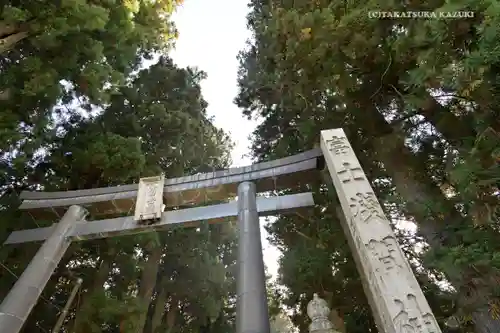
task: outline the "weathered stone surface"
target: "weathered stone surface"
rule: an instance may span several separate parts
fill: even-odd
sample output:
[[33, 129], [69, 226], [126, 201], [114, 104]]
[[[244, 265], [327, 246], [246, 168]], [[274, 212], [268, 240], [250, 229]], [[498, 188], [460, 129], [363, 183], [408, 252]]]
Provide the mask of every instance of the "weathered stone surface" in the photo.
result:
[[345, 216], [346, 225], [343, 226], [357, 262], [358, 268], [364, 280], [364, 285], [379, 331], [386, 333], [442, 333], [413, 273], [397, 242], [388, 220], [385, 216], [371, 186], [342, 129], [321, 131], [321, 147], [327, 167], [335, 187]]
[[329, 319], [330, 310], [326, 301], [320, 298], [319, 298], [318, 294], [314, 294], [312, 300], [308, 303], [307, 310], [307, 314], [311, 320], [311, 324], [309, 326], [309, 333], [339, 333], [334, 328], [333, 324]]
[[164, 205], [163, 202], [164, 176], [163, 174], [159, 176], [141, 178], [139, 182], [138, 191], [136, 201], [134, 217], [135, 221], [140, 221], [152, 219], [160, 219], [162, 214]]

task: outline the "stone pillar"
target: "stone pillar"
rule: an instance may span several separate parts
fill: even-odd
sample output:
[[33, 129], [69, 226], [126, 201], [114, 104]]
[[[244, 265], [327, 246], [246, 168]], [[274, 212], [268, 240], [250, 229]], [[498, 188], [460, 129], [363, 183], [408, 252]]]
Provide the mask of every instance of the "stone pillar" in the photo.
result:
[[50, 236], [43, 244], [15, 284], [0, 306], [0, 332], [5, 333], [18, 333], [22, 328], [27, 318], [42, 292], [49, 279], [72, 241], [67, 238], [68, 233], [76, 222], [82, 221], [85, 218], [86, 212], [81, 206], [70, 206], [60, 221], [55, 227]]
[[321, 149], [324, 155], [326, 164], [336, 190], [345, 218], [344, 230], [363, 280], [363, 285], [372, 309], [377, 326], [381, 333], [442, 333], [416, 279], [398, 243], [388, 220], [384, 214], [371, 186], [342, 129], [334, 129], [321, 131]]
[[330, 310], [326, 301], [322, 299], [315, 293], [312, 300], [308, 304], [307, 309], [307, 313], [312, 322], [309, 326], [309, 333], [341, 333], [334, 329], [332, 322], [328, 318]]
[[248, 182], [243, 182], [238, 187], [238, 213], [239, 233], [238, 256], [237, 297], [236, 333], [270, 333], [270, 326], [267, 299], [265, 274], [260, 233], [260, 228], [256, 202], [256, 187], [254, 183]]

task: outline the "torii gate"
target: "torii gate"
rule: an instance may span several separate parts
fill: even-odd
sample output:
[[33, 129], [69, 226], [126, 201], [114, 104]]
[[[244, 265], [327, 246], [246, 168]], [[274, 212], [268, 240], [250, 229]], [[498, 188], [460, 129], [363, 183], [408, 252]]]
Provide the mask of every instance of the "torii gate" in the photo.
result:
[[238, 196], [238, 200], [229, 203], [163, 212], [159, 222], [147, 225], [135, 220], [133, 216], [85, 222], [87, 211], [97, 217], [105, 214], [129, 212], [137, 202], [145, 199], [138, 196], [138, 184], [131, 185], [64, 192], [23, 192], [21, 209], [26, 210], [36, 218], [46, 213], [62, 219], [50, 227], [13, 232], [4, 244], [10, 244], [46, 240], [0, 306], [0, 332], [5, 333], [18, 333], [69, 245], [73, 241], [95, 238], [104, 238], [163, 229], [173, 225], [193, 226], [201, 221], [216, 223], [227, 217], [238, 216], [239, 232], [237, 291], [237, 333], [270, 333], [261, 240], [258, 216], [270, 215], [314, 205], [312, 193], [305, 193], [268, 198], [256, 197], [256, 193], [289, 186], [309, 180], [312, 174], [326, 165], [338, 195], [344, 215], [343, 227], [354, 256], [379, 331], [385, 333], [441, 333], [440, 329], [375, 195], [342, 129], [321, 130], [320, 148], [282, 159], [222, 171], [164, 180], [163, 189], [163, 201], [167, 208]]

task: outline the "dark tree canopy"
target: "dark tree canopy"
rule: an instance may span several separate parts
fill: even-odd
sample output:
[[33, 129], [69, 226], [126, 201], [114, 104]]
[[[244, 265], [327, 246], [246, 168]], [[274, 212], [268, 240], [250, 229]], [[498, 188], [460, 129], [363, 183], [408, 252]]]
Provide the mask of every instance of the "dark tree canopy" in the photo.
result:
[[[475, 2], [471, 1], [444, 3], [440, 1], [421, 2], [339, 1], [251, 1], [248, 23], [255, 37], [240, 57], [239, 93], [235, 101], [246, 116], [264, 118], [254, 133], [252, 149], [256, 160], [267, 160], [292, 154], [312, 148], [319, 140], [320, 130], [340, 127], [345, 130], [387, 213], [395, 221], [402, 219], [414, 222], [418, 228], [416, 234], [401, 231], [399, 240], [407, 256], [415, 266], [415, 272], [441, 326], [449, 316], [454, 315], [461, 320], [463, 332], [489, 333], [499, 330], [498, 313], [498, 271], [499, 175], [500, 119], [497, 104], [499, 54], [495, 42], [499, 35], [496, 1]], [[305, 307], [313, 292], [320, 291], [336, 311], [331, 316], [342, 316], [348, 333], [375, 331], [365, 297], [336, 213], [338, 206], [334, 191], [319, 184], [316, 189], [318, 205], [310, 216], [281, 217], [269, 228], [273, 241], [282, 251], [279, 280], [288, 288], [282, 296], [282, 303], [291, 307], [300, 302], [300, 309], [294, 309], [293, 321], [304, 331], [308, 328]], [[465, 19], [375, 19], [370, 17], [369, 11], [427, 11], [474, 11], [474, 17]], [[415, 243], [425, 244], [418, 252]]]
[[[207, 103], [202, 97], [200, 85], [206, 74], [196, 69], [177, 67], [166, 54], [177, 32], [169, 17], [178, 1], [82, 1], [50, 2], [28, 1], [0, 5], [0, 36], [3, 40], [0, 63], [1, 114], [0, 118], [1, 182], [1, 242], [11, 231], [48, 225], [56, 221], [36, 221], [17, 209], [20, 203], [18, 196], [23, 189], [56, 191], [102, 187], [137, 182], [139, 178], [164, 172], [170, 177], [229, 167], [232, 145], [227, 134], [214, 126], [206, 111]], [[234, 227], [230, 223], [111, 239], [75, 243], [70, 248], [44, 291], [43, 298], [34, 309], [23, 330], [27, 332], [51, 331], [77, 277], [83, 278], [83, 284], [63, 326], [63, 332], [196, 332], [210, 321], [210, 332], [231, 332], [234, 324]], [[4, 297], [38, 248], [38, 244], [24, 244], [1, 248], [0, 253], [2, 268], [0, 294]], [[151, 67], [140, 70], [143, 60], [158, 59]]]
[[[247, 19], [253, 38], [241, 55], [236, 102], [244, 116], [263, 119], [253, 133], [251, 150], [257, 162], [295, 154], [317, 146], [320, 130], [343, 127], [394, 228], [402, 248], [444, 332], [445, 322], [453, 317], [460, 322], [459, 333], [491, 333], [500, 331], [499, 253], [500, 105], [499, 52], [500, 20], [497, 1], [330, 1], [251, 0]], [[229, 167], [232, 144], [227, 134], [212, 123], [199, 85], [207, 74], [194, 68], [178, 68], [167, 55], [178, 34], [170, 16], [180, 1], [169, 0], [3, 1], [0, 8], [0, 242], [12, 231], [50, 225], [53, 221], [34, 220], [18, 209], [21, 190], [69, 190], [102, 187], [135, 182], [141, 177], [166, 173], [168, 178]], [[235, 330], [235, 225], [230, 223], [72, 244], [25, 325], [23, 332], [51, 331], [77, 277], [83, 278], [83, 284], [63, 326], [63, 332], [144, 333], [229, 333]], [[316, 291], [332, 306], [330, 319], [342, 333], [377, 332], [352, 255], [341, 227], [335, 190], [322, 173], [308, 188], [299, 185], [284, 192], [314, 191], [316, 205], [306, 213], [279, 216], [268, 228], [272, 242], [281, 252], [278, 280], [267, 284], [273, 333], [289, 331], [292, 324], [303, 332], [308, 330], [307, 304]], [[38, 243], [0, 248], [0, 293], [3, 298], [36, 252]], [[455, 19], [377, 19], [369, 16], [369, 11], [473, 11], [475, 17]], [[416, 232], [399, 227], [401, 219], [415, 225]], [[145, 59], [154, 63], [144, 69]]]

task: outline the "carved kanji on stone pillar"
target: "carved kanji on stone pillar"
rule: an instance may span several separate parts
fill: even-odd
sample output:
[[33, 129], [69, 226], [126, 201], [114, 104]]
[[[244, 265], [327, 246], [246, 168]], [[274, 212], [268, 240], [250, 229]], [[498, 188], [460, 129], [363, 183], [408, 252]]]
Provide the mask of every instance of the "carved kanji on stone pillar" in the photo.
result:
[[321, 131], [321, 149], [345, 216], [344, 230], [355, 258], [378, 328], [380, 333], [442, 333], [423, 294], [421, 289], [398, 243], [389, 223], [359, 162], [342, 129]]
[[333, 325], [329, 319], [330, 310], [328, 306], [326, 301], [322, 299], [315, 293], [312, 300], [308, 304], [307, 309], [307, 313], [310, 318], [312, 322], [309, 326], [309, 332], [312, 333], [340, 333], [335, 330]]

